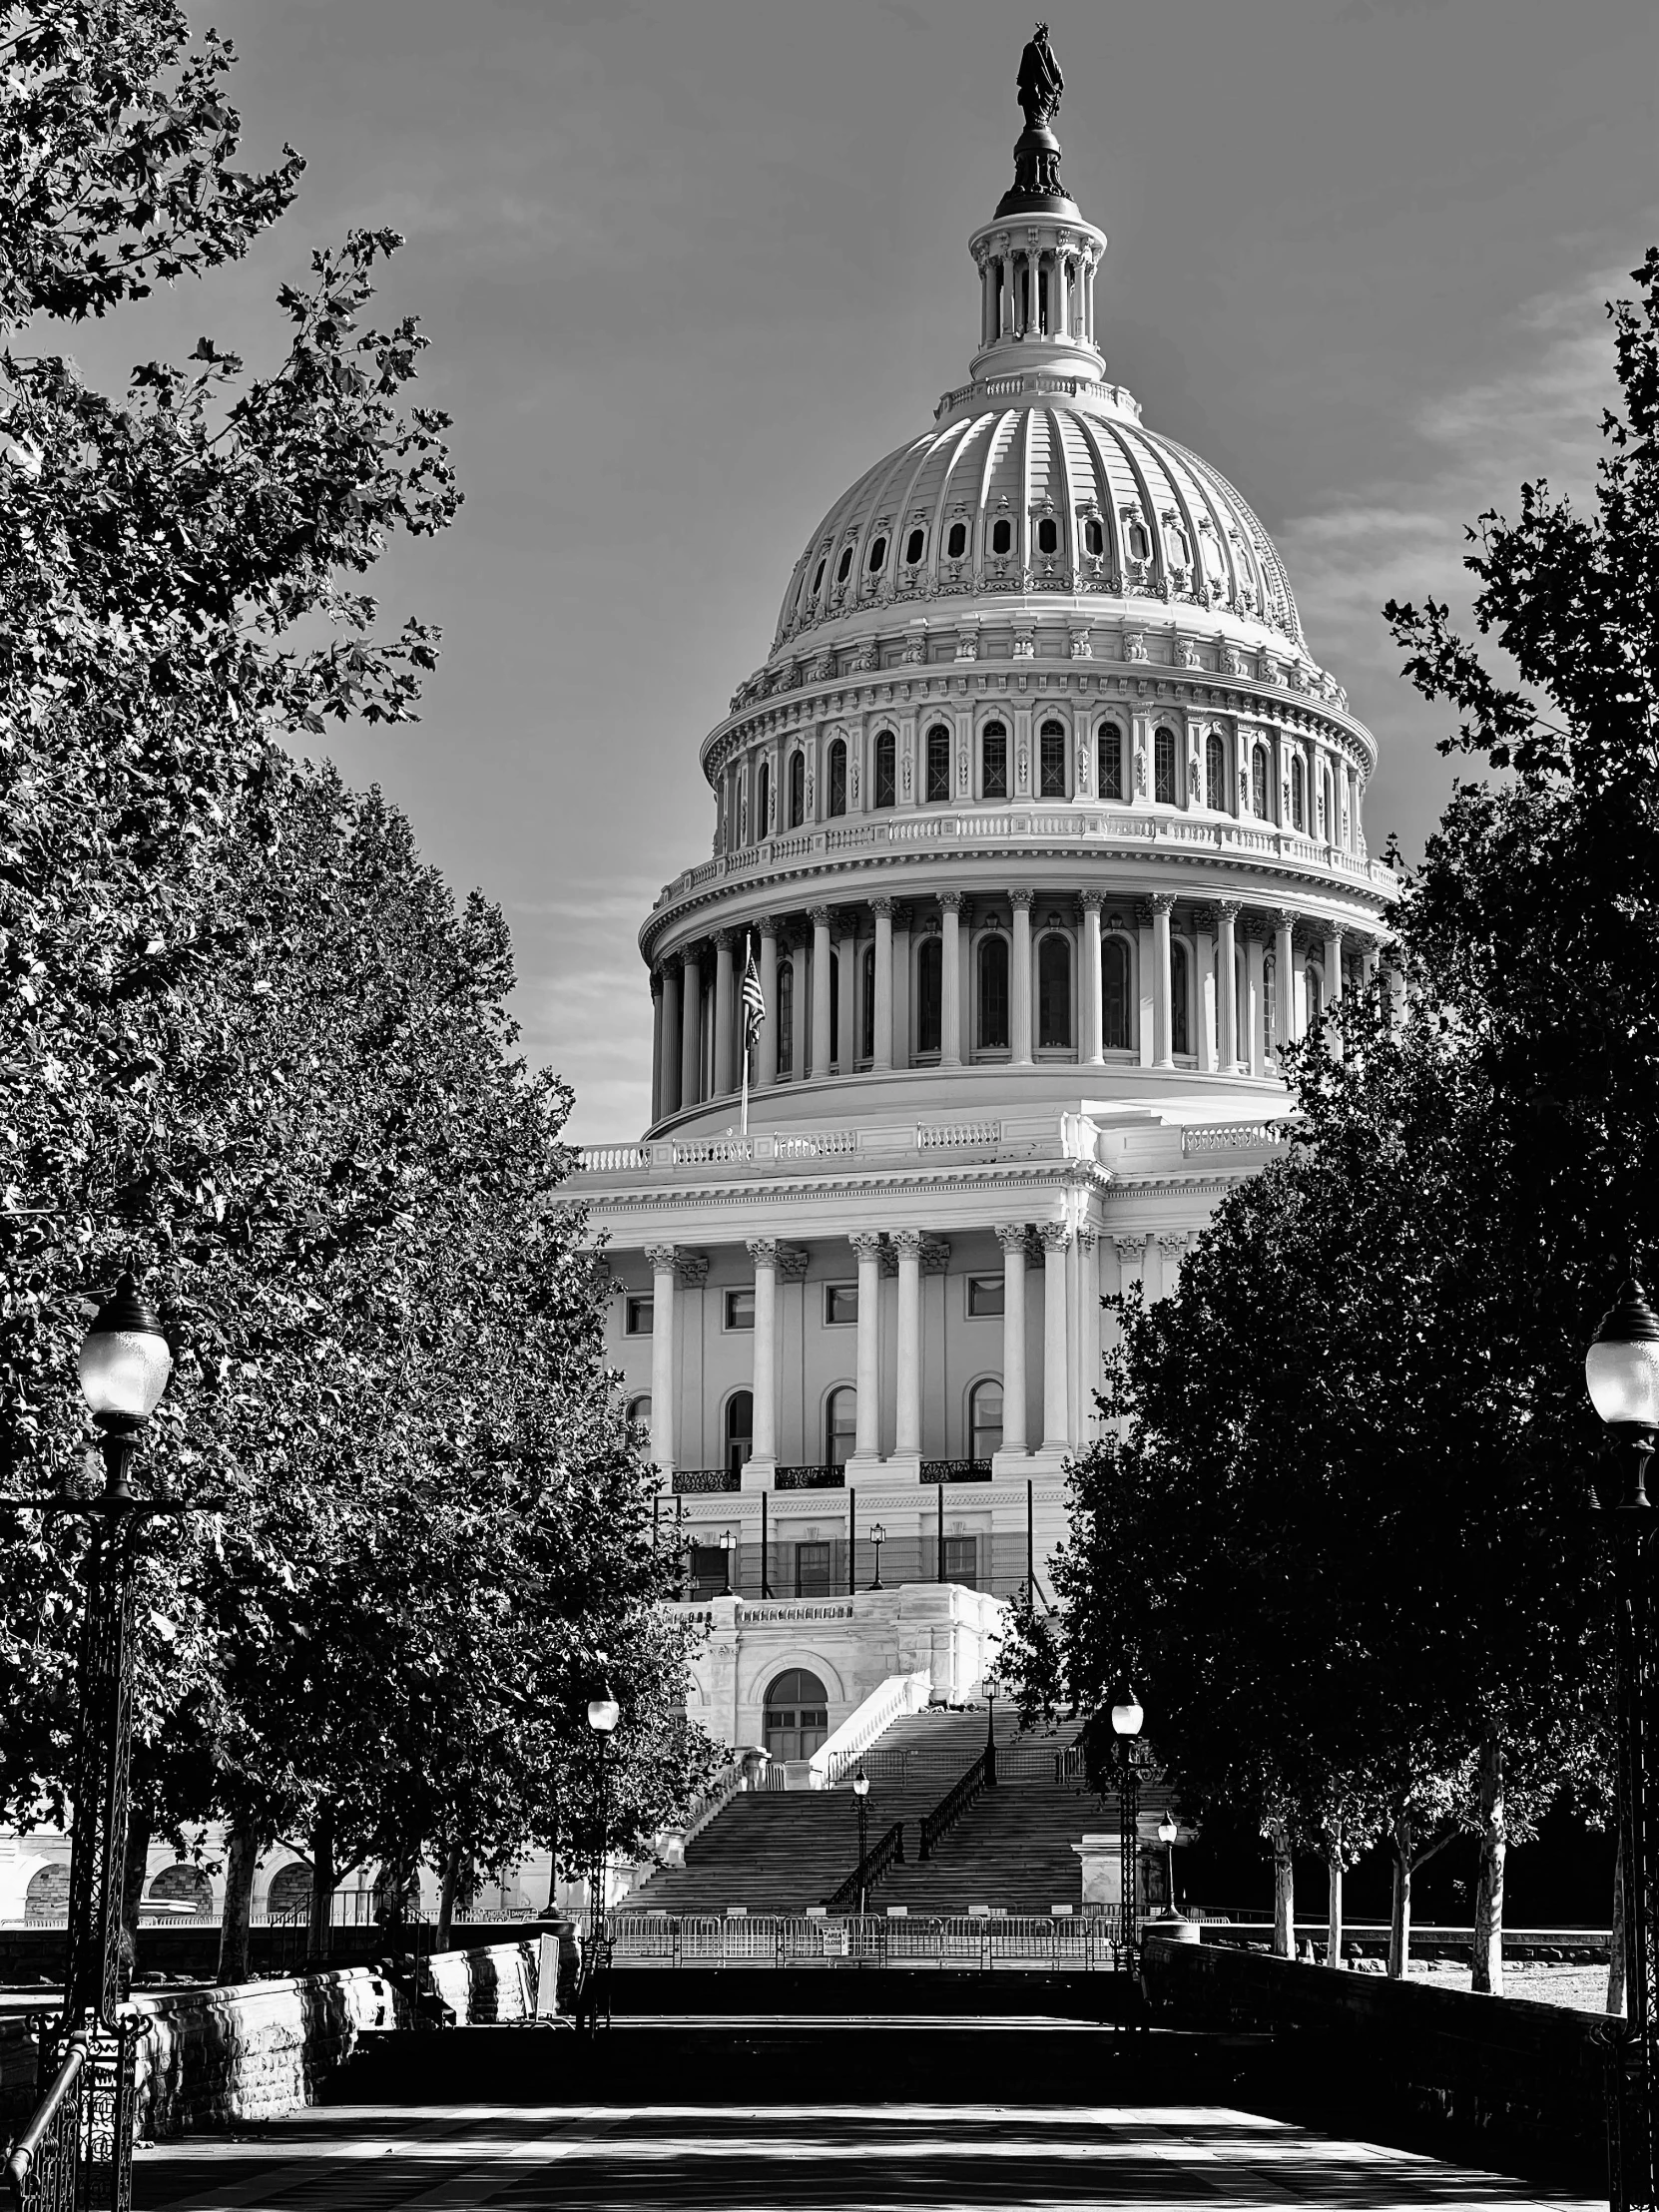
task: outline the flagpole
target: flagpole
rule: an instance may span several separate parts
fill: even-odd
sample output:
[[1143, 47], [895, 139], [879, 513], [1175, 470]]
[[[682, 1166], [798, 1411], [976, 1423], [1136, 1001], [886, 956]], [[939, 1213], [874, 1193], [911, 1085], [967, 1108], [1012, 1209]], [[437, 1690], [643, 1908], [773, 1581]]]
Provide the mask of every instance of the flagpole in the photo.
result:
[[[749, 1099], [749, 1067], [751, 1044], [751, 1034], [748, 1009], [745, 1005], [741, 1024], [742, 1040], [742, 1077], [740, 1134], [746, 1138], [748, 1131]], [[752, 956], [752, 932], [746, 930], [745, 961], [745, 973], [746, 981]]]

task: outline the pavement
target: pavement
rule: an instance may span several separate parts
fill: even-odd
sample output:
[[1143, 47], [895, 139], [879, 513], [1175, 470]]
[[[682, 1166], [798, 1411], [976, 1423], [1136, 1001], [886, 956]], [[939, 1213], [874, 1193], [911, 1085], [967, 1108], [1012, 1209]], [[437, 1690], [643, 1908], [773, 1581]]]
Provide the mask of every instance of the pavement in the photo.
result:
[[1496, 2212], [1531, 2206], [1599, 2208], [1601, 2200], [1308, 2130], [1220, 2105], [1003, 2106], [990, 2102], [816, 2103], [805, 2080], [799, 2104], [677, 2103], [351, 2105], [314, 2108], [247, 2135], [188, 2139], [137, 2153], [136, 2212], [678, 2212], [695, 2206], [747, 2212], [953, 2212], [983, 2204], [1009, 2212], [1053, 2212], [1061, 2206], [1153, 2206], [1205, 2212], [1231, 2207], [1328, 2207], [1354, 2212]]

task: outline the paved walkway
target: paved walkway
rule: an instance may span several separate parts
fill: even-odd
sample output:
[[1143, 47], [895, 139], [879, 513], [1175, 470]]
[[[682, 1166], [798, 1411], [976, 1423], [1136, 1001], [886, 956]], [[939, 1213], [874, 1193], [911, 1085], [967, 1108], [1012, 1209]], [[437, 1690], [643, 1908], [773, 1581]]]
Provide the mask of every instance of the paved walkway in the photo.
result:
[[1301, 2129], [1222, 2107], [1093, 2108], [902, 2104], [817, 2105], [570, 2105], [551, 2107], [350, 2105], [307, 2111], [250, 2137], [198, 2139], [139, 2152], [136, 2197], [139, 2212], [670, 2212], [701, 2206], [734, 2212], [941, 2212], [992, 2204], [1007, 2212], [1051, 2212], [1055, 2207], [1121, 2205], [1180, 2208], [1331, 2207], [1347, 2212], [1417, 2212], [1417, 2208], [1591, 2207], [1595, 2200]]

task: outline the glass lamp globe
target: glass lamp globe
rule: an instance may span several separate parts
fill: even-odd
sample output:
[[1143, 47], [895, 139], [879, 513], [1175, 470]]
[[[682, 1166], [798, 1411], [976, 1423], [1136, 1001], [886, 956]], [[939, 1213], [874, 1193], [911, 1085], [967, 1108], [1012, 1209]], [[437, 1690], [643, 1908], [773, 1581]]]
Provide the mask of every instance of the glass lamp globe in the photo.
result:
[[851, 1786], [854, 1795], [861, 1800], [867, 1796], [870, 1787], [869, 1782], [860, 1765], [853, 1778]]
[[1130, 1683], [1121, 1682], [1115, 1690], [1111, 1713], [1113, 1731], [1120, 1737], [1136, 1737], [1140, 1734], [1144, 1718], [1143, 1710]]
[[132, 1273], [123, 1273], [113, 1294], [104, 1301], [81, 1346], [77, 1362], [80, 1384], [98, 1425], [116, 1431], [135, 1429], [148, 1419], [163, 1396], [171, 1374], [172, 1357], [157, 1316], [140, 1300]]
[[1659, 1428], [1659, 1317], [1647, 1301], [1641, 1285], [1633, 1279], [1623, 1286], [1617, 1303], [1603, 1318], [1585, 1359], [1586, 1387], [1598, 1415], [1609, 1425]]
[[587, 1707], [587, 1716], [589, 1728], [602, 1735], [608, 1735], [616, 1729], [620, 1719], [620, 1705], [607, 1688], [603, 1694], [590, 1700]]
[[1173, 1816], [1167, 1813], [1160, 1821], [1157, 1831], [1159, 1841], [1166, 1845], [1174, 1844], [1178, 1836], [1178, 1825]]

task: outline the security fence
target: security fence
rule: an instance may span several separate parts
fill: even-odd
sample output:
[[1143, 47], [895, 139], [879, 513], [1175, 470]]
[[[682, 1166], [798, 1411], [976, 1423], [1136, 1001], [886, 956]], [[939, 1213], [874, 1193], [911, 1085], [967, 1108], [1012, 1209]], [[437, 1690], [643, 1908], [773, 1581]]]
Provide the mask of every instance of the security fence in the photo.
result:
[[[1024, 1595], [1033, 1561], [1025, 1531], [944, 1535], [942, 1563], [937, 1532], [888, 1537], [878, 1546], [863, 1532], [852, 1542], [843, 1534], [809, 1541], [771, 1537], [765, 1545], [742, 1536], [735, 1522], [727, 1529], [706, 1521], [685, 1530], [681, 1595], [685, 1601], [704, 1603], [729, 1594], [750, 1600], [840, 1600], [871, 1589], [942, 1580], [1011, 1600]], [[1039, 1565], [1036, 1603], [1043, 1610], [1052, 1594]], [[666, 1540], [675, 1525], [671, 1517], [660, 1519], [660, 1540]]]
[[1009, 1968], [1081, 1971], [1123, 1971], [1127, 1962], [1118, 1908], [1064, 1916], [1011, 1916], [927, 1917], [892, 1914], [855, 1916], [680, 1915], [648, 1911], [619, 1913], [611, 1921], [616, 1966], [951, 1968], [986, 1971]]

